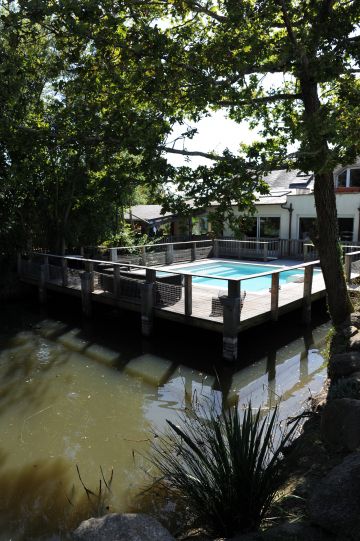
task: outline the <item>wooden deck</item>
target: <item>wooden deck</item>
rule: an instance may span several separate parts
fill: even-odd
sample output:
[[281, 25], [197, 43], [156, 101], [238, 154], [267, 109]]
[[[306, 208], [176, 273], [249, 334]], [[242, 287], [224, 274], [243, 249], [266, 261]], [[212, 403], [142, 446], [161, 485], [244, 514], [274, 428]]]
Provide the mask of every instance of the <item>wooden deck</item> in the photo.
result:
[[[309, 322], [311, 315], [311, 302], [325, 296], [325, 288], [322, 273], [315, 270], [319, 262], [297, 263], [294, 268], [303, 271], [302, 282], [289, 282], [279, 286], [279, 274], [288, 268], [269, 267], [269, 271], [261, 274], [270, 278], [271, 288], [257, 292], [247, 291], [242, 307], [240, 307], [240, 291], [245, 291], [248, 278], [240, 279], [223, 279], [224, 289], [197, 284], [190, 266], [180, 271], [174, 266], [168, 272], [179, 281], [181, 276], [182, 286], [174, 284], [164, 284], [164, 268], [157, 268], [126, 266], [132, 273], [124, 272], [125, 263], [86, 260], [80, 257], [56, 256], [49, 254], [35, 254], [29, 259], [19, 259], [19, 275], [22, 280], [39, 288], [40, 299], [45, 302], [47, 289], [80, 298], [84, 313], [90, 316], [92, 303], [101, 303], [140, 313], [143, 334], [150, 336], [154, 318], [165, 319], [218, 332], [223, 334], [223, 341], [230, 353], [225, 352], [224, 357], [234, 357], [237, 346], [237, 334], [247, 329], [268, 321], [276, 321], [281, 315], [299, 308], [303, 308], [303, 320]], [[220, 295], [224, 295], [223, 314], [215, 317], [211, 315], [212, 300]], [[170, 296], [168, 302], [163, 302], [160, 291], [164, 289]]]
[[[218, 295], [219, 289], [215, 288], [193, 285], [192, 292], [192, 308], [191, 321], [184, 315], [185, 305], [184, 297], [173, 306], [156, 309], [156, 313], [158, 317], [163, 317], [167, 319], [177, 320], [185, 318], [185, 323], [222, 332], [223, 317], [211, 317], [211, 299]], [[271, 294], [268, 290], [260, 293], [247, 292], [241, 311], [238, 332], [244, 331], [249, 328], [271, 320]], [[303, 303], [303, 295], [304, 283], [289, 283], [281, 287], [279, 294], [279, 315], [283, 314], [302, 307]], [[313, 279], [311, 299], [312, 302], [325, 296], [325, 287], [322, 275], [320, 274]]]

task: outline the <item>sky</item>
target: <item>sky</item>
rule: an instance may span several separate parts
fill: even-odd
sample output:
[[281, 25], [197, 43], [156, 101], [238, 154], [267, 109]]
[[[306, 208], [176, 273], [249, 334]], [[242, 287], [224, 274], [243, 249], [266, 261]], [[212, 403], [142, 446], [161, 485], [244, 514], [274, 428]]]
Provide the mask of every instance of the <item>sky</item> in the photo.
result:
[[[249, 128], [246, 122], [239, 124], [226, 117], [225, 111], [215, 111], [211, 116], [204, 118], [197, 123], [191, 124], [191, 127], [197, 128], [198, 132], [192, 140], [186, 141], [185, 146], [186, 150], [207, 152], [212, 151], [220, 153], [226, 148], [235, 153], [237, 152], [240, 143], [244, 142], [249, 143], [257, 138], [257, 131]], [[212, 163], [208, 159], [196, 157], [190, 157], [188, 162], [184, 156], [167, 153], [167, 158], [170, 163], [175, 166], [186, 165], [193, 167]], [[176, 125], [171, 136], [169, 138], [170, 142], [177, 137], [186, 131], [187, 126], [183, 125]], [[176, 141], [174, 148], [179, 149], [183, 149], [183, 141]]]

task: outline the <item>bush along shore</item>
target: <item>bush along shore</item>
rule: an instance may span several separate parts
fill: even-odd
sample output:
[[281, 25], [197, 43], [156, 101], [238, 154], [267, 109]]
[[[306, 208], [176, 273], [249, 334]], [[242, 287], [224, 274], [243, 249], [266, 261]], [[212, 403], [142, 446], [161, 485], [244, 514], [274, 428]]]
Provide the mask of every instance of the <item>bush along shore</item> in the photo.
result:
[[[169, 486], [179, 491], [188, 490], [185, 500], [186, 506], [191, 509], [191, 491], [195, 496], [200, 518], [197, 528], [190, 530], [184, 526], [182, 535], [175, 539], [186, 541], [212, 541], [216, 540], [237, 541], [360, 541], [360, 309], [352, 314], [348, 322], [330, 332], [328, 350], [328, 378], [321, 393], [311, 399], [301, 434], [291, 444], [286, 437], [277, 457], [283, 456], [274, 469], [274, 482], [269, 491], [269, 497], [259, 514], [260, 520], [250, 517], [242, 501], [247, 492], [253, 504], [268, 480], [266, 473], [268, 451], [271, 446], [268, 426], [275, 423], [275, 416], [268, 415], [263, 425], [258, 418], [253, 425], [249, 414], [243, 422], [232, 412], [224, 416], [224, 411], [218, 418], [214, 413], [196, 415], [187, 427], [171, 426], [172, 436], [164, 441], [169, 446], [164, 449], [157, 442], [155, 463], [166, 476]], [[113, 515], [85, 521], [73, 535], [77, 541], [96, 539], [138, 541], [173, 541], [175, 537], [152, 518], [145, 515]], [[232, 531], [230, 535], [214, 534], [214, 518]], [[207, 518], [205, 508], [212, 499], [212, 516]], [[204, 488], [202, 512], [200, 504], [202, 488]], [[254, 469], [248, 477], [252, 461]], [[241, 496], [237, 498], [237, 482]], [[252, 442], [247, 448], [245, 438]], [[209, 445], [213, 446], [208, 455], [207, 449]], [[245, 455], [248, 463], [243, 468]], [[244, 491], [246, 480], [250, 484]], [[188, 523], [184, 513], [184, 524]]]

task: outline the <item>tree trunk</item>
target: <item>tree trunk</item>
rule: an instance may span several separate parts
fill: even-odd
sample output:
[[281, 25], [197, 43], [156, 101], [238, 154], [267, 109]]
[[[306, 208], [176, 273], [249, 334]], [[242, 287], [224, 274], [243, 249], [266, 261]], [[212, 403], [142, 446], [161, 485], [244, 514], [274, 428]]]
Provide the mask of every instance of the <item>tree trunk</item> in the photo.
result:
[[334, 325], [338, 325], [342, 323], [346, 320], [353, 309], [349, 298], [342, 264], [341, 251], [338, 239], [338, 232], [336, 202], [334, 187], [333, 177], [332, 173], [327, 172], [315, 174], [315, 187], [314, 192], [318, 226], [318, 238], [317, 245], [327, 293], [327, 298], [330, 315]]
[[317, 246], [326, 288], [329, 312], [334, 326], [338, 325], [346, 321], [353, 310], [348, 293], [343, 268], [340, 247], [338, 237], [338, 230], [336, 200], [333, 178], [333, 173], [328, 167], [330, 154], [326, 134], [324, 130], [324, 115], [319, 98], [317, 83], [310, 76], [308, 70], [308, 61], [306, 57], [302, 57], [302, 72], [300, 78], [301, 89], [304, 106], [304, 126], [307, 133], [309, 146], [317, 157], [314, 163], [315, 181], [314, 194], [318, 225], [318, 237]]

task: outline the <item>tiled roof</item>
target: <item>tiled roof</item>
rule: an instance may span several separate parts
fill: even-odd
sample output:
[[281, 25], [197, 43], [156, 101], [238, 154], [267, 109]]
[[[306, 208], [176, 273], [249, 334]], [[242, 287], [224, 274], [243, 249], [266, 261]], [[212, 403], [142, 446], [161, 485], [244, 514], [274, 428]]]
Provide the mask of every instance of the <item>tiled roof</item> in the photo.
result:
[[259, 196], [259, 197], [256, 202], [257, 205], [269, 205], [282, 204], [286, 203], [287, 199], [287, 195], [276, 195], [272, 196]]
[[282, 189], [313, 189], [314, 178], [312, 174], [305, 174], [298, 170], [294, 170], [288, 171], [286, 169], [273, 171], [267, 175], [264, 179], [269, 186], [272, 191]]
[[[162, 206], [160, 205], [138, 205], [131, 207], [132, 216], [135, 221], [139, 220], [147, 222], [150, 222], [154, 220], [163, 219], [167, 217], [171, 217], [173, 215], [170, 213], [161, 214]], [[124, 216], [126, 220], [131, 220], [130, 212], [126, 212]]]

